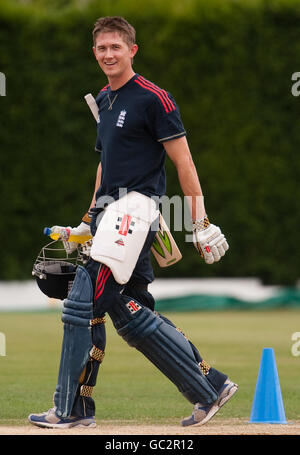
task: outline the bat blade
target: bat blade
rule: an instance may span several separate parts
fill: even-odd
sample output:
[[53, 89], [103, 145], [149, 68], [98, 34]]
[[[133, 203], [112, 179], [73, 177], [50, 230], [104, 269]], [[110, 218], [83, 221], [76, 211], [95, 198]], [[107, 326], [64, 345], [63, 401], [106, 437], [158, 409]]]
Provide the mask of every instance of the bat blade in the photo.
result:
[[161, 214], [160, 215], [159, 224], [159, 228], [156, 234], [154, 241], [152, 245], [151, 250], [160, 267], [167, 267], [172, 265], [176, 263], [182, 259], [182, 255], [168, 227], [166, 223]]

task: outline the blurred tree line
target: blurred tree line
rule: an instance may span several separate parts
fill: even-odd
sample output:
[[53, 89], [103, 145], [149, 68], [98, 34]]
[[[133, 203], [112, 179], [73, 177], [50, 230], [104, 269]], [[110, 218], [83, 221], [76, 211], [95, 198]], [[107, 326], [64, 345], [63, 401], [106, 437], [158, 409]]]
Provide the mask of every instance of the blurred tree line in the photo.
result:
[[[139, 1], [112, 0], [57, 0], [49, 2], [45, 0], [3, 0], [0, 5], [0, 71], [6, 75], [6, 96], [0, 98], [0, 120], [1, 214], [0, 229], [2, 242], [0, 279], [30, 279], [32, 265], [40, 249], [47, 241], [43, 235], [43, 227], [54, 225], [78, 225], [89, 204], [93, 190], [98, 157], [94, 151], [95, 137], [95, 123], [84, 100], [84, 95], [90, 92], [94, 95], [107, 83], [92, 53], [92, 27], [97, 18], [104, 15], [123, 15], [136, 27], [139, 50], [133, 66], [136, 71], [172, 93], [178, 103], [200, 179], [210, 220], [221, 227], [230, 245], [230, 251], [220, 263], [208, 266], [202, 262], [192, 244], [185, 242], [186, 232], [173, 232], [185, 258], [176, 265], [164, 270], [155, 267], [156, 276], [230, 277], [251, 276], [260, 277], [265, 283], [294, 284], [298, 278], [300, 264], [297, 239], [300, 214], [298, 209], [300, 160], [298, 150], [300, 143], [299, 113], [300, 99], [291, 94], [292, 74], [299, 70], [300, 40], [300, 3], [294, 0], [222, 0], [149, 1], [142, 5]], [[174, 166], [167, 160], [168, 183], [167, 195], [181, 194]]]

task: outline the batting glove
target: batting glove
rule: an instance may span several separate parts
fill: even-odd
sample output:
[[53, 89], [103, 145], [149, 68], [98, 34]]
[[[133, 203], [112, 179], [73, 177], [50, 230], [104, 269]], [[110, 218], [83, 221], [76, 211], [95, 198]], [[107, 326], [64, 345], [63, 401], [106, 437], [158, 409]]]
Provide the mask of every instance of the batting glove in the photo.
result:
[[207, 264], [211, 264], [220, 260], [225, 254], [229, 247], [225, 237], [222, 233], [219, 227], [209, 223], [207, 216], [202, 219], [193, 221], [193, 242], [195, 247]]
[[58, 226], [54, 226], [51, 228], [51, 232], [59, 234], [62, 241], [65, 249], [68, 254], [70, 254], [76, 250], [79, 244], [75, 242], [68, 242], [70, 235], [80, 236], [91, 235], [90, 226], [90, 217], [88, 212], [82, 219], [82, 222], [78, 226], [73, 228], [69, 226], [68, 227]]

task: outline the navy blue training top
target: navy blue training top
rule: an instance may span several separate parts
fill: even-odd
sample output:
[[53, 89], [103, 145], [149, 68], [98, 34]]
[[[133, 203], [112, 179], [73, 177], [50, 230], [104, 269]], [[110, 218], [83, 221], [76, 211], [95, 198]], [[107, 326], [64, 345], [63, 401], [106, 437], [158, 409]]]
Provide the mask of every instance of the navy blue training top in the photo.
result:
[[165, 153], [163, 142], [186, 135], [180, 116], [179, 110], [174, 99], [170, 93], [160, 88], [136, 73], [128, 82], [116, 91], [111, 91], [109, 84], [101, 90], [96, 98], [99, 109], [99, 116], [97, 128], [97, 135], [96, 150], [101, 152], [101, 164], [102, 168], [101, 183], [96, 195], [97, 201], [104, 196], [108, 196], [118, 200], [119, 194], [119, 188], [126, 188], [127, 192], [132, 191], [137, 191], [147, 196], [162, 196], [166, 191], [165, 160]]

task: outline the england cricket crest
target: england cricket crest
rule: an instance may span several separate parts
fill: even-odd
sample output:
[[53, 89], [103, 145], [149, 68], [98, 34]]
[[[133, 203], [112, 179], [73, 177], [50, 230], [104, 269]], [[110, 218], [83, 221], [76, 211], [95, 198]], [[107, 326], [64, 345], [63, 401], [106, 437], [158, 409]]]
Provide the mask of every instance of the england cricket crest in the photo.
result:
[[140, 310], [141, 308], [141, 307], [138, 303], [133, 300], [130, 300], [126, 305], [129, 310], [131, 314], [133, 314]]

